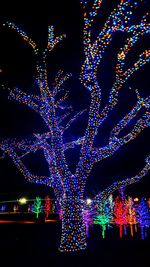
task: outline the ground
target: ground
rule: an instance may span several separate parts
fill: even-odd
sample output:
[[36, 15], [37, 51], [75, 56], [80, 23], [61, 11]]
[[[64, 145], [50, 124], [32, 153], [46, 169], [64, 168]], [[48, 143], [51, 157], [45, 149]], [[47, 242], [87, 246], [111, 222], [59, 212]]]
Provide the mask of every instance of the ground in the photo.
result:
[[119, 229], [109, 229], [106, 235], [106, 239], [102, 241], [100, 227], [95, 227], [90, 229], [90, 236], [88, 240], [88, 248], [86, 252], [75, 254], [67, 254], [61, 253], [56, 249], [59, 246], [61, 225], [57, 222], [45, 224], [44, 223], [32, 224], [20, 224], [16, 223], [12, 224], [1, 224], [0, 227], [1, 234], [0, 235], [0, 260], [4, 263], [0, 266], [34, 266], [55, 266], [66, 266], [70, 267], [75, 266], [92, 266], [90, 267], [96, 266], [101, 267], [112, 266], [145, 267], [149, 267], [149, 253], [150, 243], [149, 232], [146, 240], [140, 240], [139, 235], [138, 235], [133, 239], [130, 237], [124, 237], [121, 241], [119, 238]]

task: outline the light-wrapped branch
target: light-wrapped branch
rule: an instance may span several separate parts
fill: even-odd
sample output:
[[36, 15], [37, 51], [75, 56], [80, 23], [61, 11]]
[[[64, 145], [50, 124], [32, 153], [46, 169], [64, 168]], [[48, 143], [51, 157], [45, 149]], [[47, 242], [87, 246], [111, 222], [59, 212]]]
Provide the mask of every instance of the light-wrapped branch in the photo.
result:
[[[139, 134], [141, 130], [142, 132], [143, 127], [145, 128], [149, 126], [148, 119], [150, 115], [148, 111], [150, 107], [150, 97], [148, 97], [145, 99], [140, 98], [137, 103], [135, 107], [117, 124], [113, 129], [110, 134], [110, 141], [112, 141], [116, 138], [118, 138], [119, 133], [137, 116], [140, 110], [144, 107], [146, 108], [145, 114], [143, 115], [142, 119], [137, 120], [134, 127], [139, 128]], [[134, 139], [136, 137], [135, 135]], [[140, 126], [141, 124], [141, 128]]]
[[146, 128], [150, 126], [150, 112], [145, 112], [147, 113], [143, 115], [143, 117], [138, 120], [131, 131], [129, 132], [131, 133], [129, 133], [123, 137], [119, 138], [119, 140], [121, 144], [122, 145], [123, 145], [134, 139]]
[[145, 50], [144, 52], [140, 54], [139, 58], [136, 63], [134, 63], [133, 67], [126, 70], [124, 70], [124, 66], [126, 57], [129, 52], [134, 45], [139, 39], [139, 37], [140, 37], [146, 33], [150, 33], [150, 26], [141, 23], [141, 25], [132, 25], [134, 26], [129, 29], [129, 32], [133, 32], [133, 36], [130, 38], [128, 38], [126, 44], [121, 49], [119, 53], [118, 54], [118, 62], [116, 66], [116, 80], [110, 92], [109, 99], [108, 103], [100, 113], [99, 123], [99, 127], [104, 121], [108, 116], [111, 110], [115, 107], [118, 102], [118, 94], [120, 90], [125, 83], [134, 73], [148, 62], [150, 61], [150, 54], [149, 50]]
[[63, 96], [58, 100], [56, 102], [55, 107], [63, 110], [64, 109], [65, 109], [64, 105], [63, 105], [65, 101], [68, 97], [68, 92], [66, 92], [64, 96]]
[[[34, 145], [29, 144], [24, 145], [25, 141], [19, 142], [7, 140], [3, 141], [1, 139], [0, 148], [5, 154], [5, 155], [9, 155], [17, 168], [29, 182], [40, 184], [43, 184], [49, 186], [53, 188], [55, 193], [58, 198], [62, 197], [63, 187], [60, 175], [55, 162], [55, 158], [52, 152], [51, 150], [50, 152], [50, 147], [46, 142], [42, 145], [40, 141], [39, 143], [41, 144], [32, 144]], [[39, 149], [43, 148], [44, 155], [46, 160], [47, 160], [49, 169], [49, 175], [48, 177], [44, 176], [38, 176], [36, 175], [31, 173], [27, 168], [23, 162], [23, 158], [33, 152], [35, 152]], [[26, 151], [26, 152], [20, 155], [18, 155], [19, 150]]]
[[30, 108], [37, 112], [39, 112], [39, 108], [41, 103], [41, 98], [39, 96], [29, 95], [28, 95], [24, 92], [17, 88], [12, 89], [14, 90], [9, 90], [9, 98], [10, 100], [14, 100], [22, 104], [24, 104], [28, 106]]
[[69, 142], [64, 144], [64, 150], [71, 149], [69, 148], [74, 148], [79, 145], [82, 145], [83, 142], [85, 137], [83, 137], [85, 136], [81, 137], [74, 141]]
[[75, 121], [77, 121], [78, 118], [84, 114], [87, 110], [85, 109], [81, 111], [74, 115], [65, 126], [63, 132], [67, 130]]
[[71, 76], [72, 78], [72, 74], [70, 73], [66, 74], [65, 75], [63, 70], [59, 70], [57, 74], [53, 83], [53, 96], [55, 97], [59, 92], [63, 90], [62, 88], [65, 82], [70, 79]]
[[36, 176], [31, 174], [23, 163], [21, 159], [17, 154], [15, 151], [15, 147], [11, 143], [9, 146], [8, 142], [4, 141], [6, 142], [1, 142], [0, 147], [2, 151], [3, 151], [12, 158], [13, 161], [16, 166], [21, 172], [24, 176], [25, 178], [31, 182], [36, 183], [46, 184], [47, 177], [43, 176], [39, 177], [40, 176]]
[[32, 48], [35, 54], [37, 54], [39, 50], [36, 44], [25, 32], [16, 25], [15, 24], [15, 23], [10, 22], [7, 22], [3, 23], [4, 28], [5, 26], [11, 29], [16, 31], [21, 36], [23, 40], [27, 42]]
[[93, 148], [91, 154], [91, 155], [93, 159], [92, 163], [96, 163], [106, 158], [111, 156], [121, 147], [121, 143], [119, 139], [115, 138], [112, 143], [111, 140], [108, 145], [100, 148]]
[[[109, 143], [107, 146], [100, 148], [93, 148], [93, 150], [92, 154], [95, 160], [95, 162], [101, 161], [101, 160], [111, 156], [119, 149], [121, 148], [121, 146], [135, 139], [145, 128], [149, 127], [150, 123], [150, 112], [146, 110], [149, 108], [149, 97], [145, 99], [140, 99], [135, 107], [114, 127], [110, 134]], [[127, 127], [130, 122], [135, 118], [142, 107], [146, 107], [146, 109], [145, 113], [143, 114], [141, 118], [137, 119], [137, 120], [134, 124], [134, 125], [128, 134], [124, 135], [123, 137], [119, 137], [120, 132], [126, 127]]]
[[49, 52], [52, 51], [57, 44], [66, 37], [66, 34], [61, 34], [63, 35], [57, 36], [55, 38], [54, 31], [55, 30], [53, 25], [52, 25], [48, 27], [48, 38], [47, 49]]
[[[98, 35], [95, 41], [93, 43], [91, 40], [91, 28], [93, 20], [93, 15], [89, 20], [86, 16], [86, 12], [85, 15], [84, 22], [85, 24], [83, 32], [84, 38], [84, 50], [86, 58], [81, 70], [81, 81], [87, 89], [91, 91], [94, 90], [94, 84], [98, 83], [97, 82], [97, 71], [103, 54], [107, 47], [110, 43], [112, 39], [113, 35], [113, 33], [119, 30], [125, 31], [125, 26], [128, 22], [131, 16], [130, 12], [133, 8], [133, 6], [129, 2], [131, 1], [121, 1], [117, 8], [113, 10], [105, 24], [103, 28]], [[95, 10], [99, 8], [101, 4], [101, 1], [95, 1], [95, 6], [94, 8]]]
[[146, 163], [143, 169], [136, 175], [132, 177], [123, 179], [122, 181], [117, 181], [115, 182], [104, 190], [104, 191], [101, 192], [94, 197], [92, 204], [95, 205], [99, 203], [101, 203], [107, 199], [111, 194], [118, 190], [122, 187], [125, 187], [132, 184], [140, 181], [143, 177], [147, 175], [150, 170], [150, 156], [148, 156], [145, 160]]

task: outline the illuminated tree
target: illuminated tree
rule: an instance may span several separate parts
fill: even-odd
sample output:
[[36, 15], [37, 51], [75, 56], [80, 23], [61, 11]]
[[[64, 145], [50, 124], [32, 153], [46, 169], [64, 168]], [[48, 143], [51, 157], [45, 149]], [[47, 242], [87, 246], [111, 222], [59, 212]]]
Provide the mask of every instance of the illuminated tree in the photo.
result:
[[36, 199], [35, 199], [33, 207], [32, 212], [36, 214], [36, 218], [38, 218], [40, 213], [42, 212], [42, 202], [40, 197], [36, 197]]
[[107, 226], [108, 226], [113, 216], [112, 210], [110, 205], [108, 201], [107, 200], [103, 203], [101, 203], [101, 204], [97, 209], [97, 215], [95, 217], [94, 223], [97, 224], [99, 224], [102, 228], [102, 237], [105, 238], [106, 225]]
[[127, 219], [128, 217], [128, 223], [130, 226], [130, 231], [132, 237], [133, 235], [133, 225], [135, 225], [135, 230], [137, 230], [136, 227], [137, 222], [136, 215], [136, 211], [134, 205], [134, 203], [131, 197], [128, 197], [128, 201], [127, 199], [126, 204], [128, 208], [128, 214]]
[[[104, 25], [99, 32], [95, 31], [94, 23], [98, 16], [103, 0], [80, 0], [83, 11], [83, 51], [84, 61], [81, 68], [80, 79], [82, 85], [88, 90], [90, 97], [90, 103], [89, 108], [73, 114], [72, 107], [68, 107], [64, 104], [68, 94], [63, 94], [63, 87], [65, 82], [72, 76], [61, 71], [57, 74], [54, 82], [50, 83], [48, 79], [47, 56], [65, 37], [65, 35], [55, 36], [54, 26], [48, 26], [48, 40], [46, 48], [42, 51], [38, 46], [26, 33], [13, 23], [8, 22], [4, 23], [5, 27], [18, 32], [25, 42], [32, 48], [36, 62], [35, 66], [36, 72], [36, 88], [35, 93], [28, 94], [19, 88], [9, 89], [9, 99], [14, 100], [25, 105], [40, 115], [47, 127], [47, 132], [33, 134], [33, 139], [20, 141], [14, 140], [1, 140], [0, 147], [2, 151], [2, 159], [6, 155], [10, 156], [16, 166], [28, 181], [33, 183], [46, 185], [53, 188], [56, 197], [62, 209], [62, 232], [60, 248], [61, 251], [74, 251], [81, 250], [86, 248], [86, 229], [83, 217], [84, 194], [86, 183], [94, 165], [111, 156], [125, 145], [132, 141], [145, 129], [149, 126], [149, 115], [150, 97], [142, 98], [137, 88], [135, 91], [135, 104], [119, 122], [115, 125], [112, 128], [106, 145], [99, 147], [95, 145], [95, 141], [101, 128], [106, 120], [115, 111], [120, 99], [119, 93], [128, 80], [141, 68], [150, 60], [150, 50], [146, 49], [139, 56], [132, 67], [126, 67], [125, 63], [129, 56], [129, 52], [133, 51], [134, 47], [142, 36], [150, 32], [150, 26], [147, 22], [147, 15], [143, 16], [140, 21], [136, 24], [131, 20], [132, 14], [137, 7], [137, 1], [121, 0], [108, 17]], [[101, 91], [101, 85], [99, 79], [100, 64], [103, 60], [105, 51], [108, 49], [116, 32], [121, 32], [127, 38], [117, 54], [116, 69], [114, 77], [114, 83], [110, 89], [107, 103], [103, 106], [101, 100], [102, 96]], [[150, 166], [149, 157], [147, 157], [145, 166], [135, 177], [125, 178], [121, 182], [116, 182], [111, 185], [93, 199], [93, 206], [107, 198], [110, 194], [121, 186], [129, 185], [138, 181], [147, 174]], [[30, 154], [35, 153], [40, 150], [42, 150], [49, 169], [49, 176], [39, 176], [31, 173], [26, 166], [24, 159]], [[67, 141], [64, 136], [77, 119], [81, 118], [86, 114], [88, 119], [87, 126], [83, 135], [72, 141]], [[65, 154], [68, 149], [76, 149], [77, 145], [80, 150], [80, 156], [74, 172], [70, 170]], [[131, 127], [127, 128], [130, 123]], [[129, 130], [124, 132], [126, 128]]]
[[50, 198], [48, 197], [50, 196], [46, 196], [45, 199], [44, 207], [44, 211], [46, 215], [46, 219], [47, 219], [49, 214], [51, 213], [52, 209], [52, 202]]
[[0, 208], [1, 213], [2, 212], [5, 212], [6, 210], [6, 205], [2, 205]]
[[[124, 204], [125, 206], [126, 202], [125, 189], [124, 187], [120, 187], [119, 190], [120, 197], [122, 201]], [[124, 230], [124, 234], [127, 235], [127, 226], [125, 223], [123, 226]]]
[[120, 232], [120, 238], [122, 238], [122, 229], [124, 224], [125, 226], [128, 222], [128, 208], [126, 204], [117, 196], [115, 200], [114, 211], [114, 219], [115, 223], [119, 226]]
[[144, 198], [142, 198], [138, 205], [136, 210], [137, 214], [137, 221], [140, 227], [141, 231], [141, 239], [144, 239], [146, 234], [146, 228], [150, 227], [150, 214], [147, 203]]

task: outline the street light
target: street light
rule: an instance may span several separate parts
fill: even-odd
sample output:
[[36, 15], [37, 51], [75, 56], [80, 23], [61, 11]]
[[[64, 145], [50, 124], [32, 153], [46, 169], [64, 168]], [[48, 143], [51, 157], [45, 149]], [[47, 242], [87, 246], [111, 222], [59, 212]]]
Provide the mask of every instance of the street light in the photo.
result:
[[20, 204], [26, 204], [27, 200], [27, 199], [23, 197], [24, 198], [21, 198], [18, 200]]
[[92, 201], [92, 200], [88, 198], [86, 201], [87, 205], [89, 205]]

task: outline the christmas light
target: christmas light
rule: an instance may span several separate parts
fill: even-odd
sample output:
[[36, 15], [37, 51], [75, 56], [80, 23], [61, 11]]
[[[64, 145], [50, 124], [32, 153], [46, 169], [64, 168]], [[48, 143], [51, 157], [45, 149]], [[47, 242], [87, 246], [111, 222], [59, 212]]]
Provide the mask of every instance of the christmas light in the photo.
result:
[[[94, 217], [96, 213], [96, 210], [94, 209], [88, 209], [88, 207], [85, 207], [82, 214], [83, 216], [83, 220], [85, 224], [86, 228], [86, 236], [89, 237], [89, 226], [92, 226], [93, 225]], [[91, 202], [90, 203], [86, 203], [88, 206]]]
[[108, 200], [106, 201], [105, 202], [100, 204], [101, 205], [97, 207], [97, 215], [95, 217], [94, 222], [95, 224], [99, 224], [102, 228], [102, 237], [105, 238], [106, 225], [107, 226], [109, 226], [109, 224], [113, 216], [113, 214], [111, 208], [109, 204], [109, 201]]
[[[126, 204], [128, 208], [128, 223], [130, 226], [130, 230], [132, 238], [133, 236], [133, 225], [137, 226], [136, 225], [137, 223], [136, 216], [136, 212], [135, 210], [133, 201], [131, 197], [128, 197], [127, 203]], [[138, 229], [136, 228], [135, 228], [136, 230]]]
[[115, 201], [114, 210], [114, 219], [115, 223], [119, 226], [120, 232], [120, 238], [122, 238], [122, 230], [123, 226], [127, 224], [128, 222], [128, 209], [126, 204], [120, 199], [118, 198], [120, 197], [116, 197]]
[[44, 207], [44, 211], [46, 215], [46, 219], [47, 219], [49, 215], [52, 211], [52, 202], [50, 198], [48, 197], [50, 196], [46, 196], [45, 199]]
[[150, 213], [148, 209], [148, 206], [144, 198], [144, 196], [140, 201], [136, 209], [137, 215], [137, 221], [140, 227], [141, 231], [141, 239], [145, 239], [146, 233], [146, 228], [150, 227]]
[[[131, 24], [131, 18], [134, 11], [138, 6], [133, 0], [133, 5], [130, 0], [122, 0], [111, 13], [96, 37], [93, 33], [94, 29], [94, 21], [100, 10], [103, 3], [103, 0], [92, 0], [91, 10], [88, 5], [89, 1], [81, 0], [83, 12], [83, 20], [84, 24], [83, 33], [84, 62], [81, 68], [80, 79], [81, 83], [90, 93], [91, 98], [89, 110], [84, 110], [74, 113], [73, 108], [67, 106], [66, 101], [68, 94], [64, 89], [64, 85], [72, 75], [66, 74], [61, 70], [59, 70], [53, 82], [48, 81], [47, 55], [65, 38], [65, 33], [55, 37], [55, 30], [53, 25], [48, 26], [48, 37], [46, 46], [42, 51], [34, 41], [19, 27], [13, 23], [7, 22], [3, 24], [3, 27], [16, 31], [31, 48], [35, 57], [36, 64], [35, 68], [36, 86], [35, 94], [28, 94], [17, 87], [13, 89], [9, 89], [9, 98], [27, 106], [39, 114], [46, 125], [48, 131], [41, 133], [34, 133], [32, 140], [1, 140], [0, 145], [2, 152], [1, 159], [6, 155], [11, 157], [15, 165], [21, 172], [27, 180], [33, 183], [46, 185], [53, 188], [57, 200], [61, 208], [62, 228], [60, 251], [66, 252], [82, 250], [86, 248], [86, 220], [83, 212], [85, 207], [84, 192], [87, 179], [94, 165], [95, 164], [111, 156], [123, 146], [136, 138], [145, 129], [149, 127], [150, 111], [150, 97], [141, 97], [139, 90], [135, 90], [136, 103], [132, 108], [111, 130], [108, 142], [104, 147], [95, 147], [95, 140], [104, 121], [111, 116], [111, 112], [117, 105], [119, 101], [119, 92], [129, 79], [150, 60], [150, 50], [147, 49], [140, 54], [138, 58], [131, 67], [125, 69], [125, 62], [129, 57], [129, 53], [143, 36], [150, 33], [150, 25], [147, 21], [147, 15], [143, 16], [138, 24]], [[114, 83], [110, 91], [107, 103], [102, 109], [101, 104], [101, 81], [98, 81], [98, 73], [105, 52], [112, 41], [114, 34], [120, 30], [127, 37], [125, 43], [120, 49], [117, 55], [116, 69]], [[147, 174], [150, 168], [150, 158], [147, 156], [145, 165], [141, 171], [133, 177], [125, 178], [121, 181], [116, 181], [102, 192], [95, 197], [89, 205], [89, 210], [97, 205], [104, 202], [114, 191], [121, 187], [129, 185], [138, 181]], [[40, 150], [42, 150], [49, 169], [49, 176], [39, 176], [31, 173], [25, 165], [24, 158], [31, 153], [35, 153]], [[88, 117], [88, 122], [84, 135], [67, 142], [64, 137], [66, 133], [77, 119], [81, 118], [85, 112]], [[75, 170], [72, 174], [65, 156], [65, 150], [76, 148], [77, 145], [80, 149], [80, 158]], [[123, 209], [122, 202], [117, 202], [115, 208], [116, 222], [120, 227], [120, 235], [122, 235], [122, 227], [126, 222], [121, 216], [125, 217]], [[35, 209], [37, 216], [40, 209], [40, 199], [37, 199]], [[123, 131], [131, 122], [133, 126], [126, 134], [122, 134]], [[143, 109], [143, 115], [139, 112]]]
[[36, 214], [36, 218], [38, 218], [40, 213], [42, 212], [42, 205], [41, 198], [40, 197], [36, 197], [36, 199], [35, 199], [33, 207], [32, 212]]

